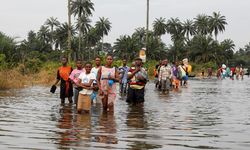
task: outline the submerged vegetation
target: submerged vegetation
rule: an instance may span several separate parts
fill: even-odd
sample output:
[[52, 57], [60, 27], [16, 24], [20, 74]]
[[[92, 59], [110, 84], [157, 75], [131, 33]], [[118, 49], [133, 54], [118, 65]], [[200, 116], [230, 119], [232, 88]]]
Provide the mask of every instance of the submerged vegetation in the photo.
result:
[[[0, 89], [5, 87], [12, 88], [15, 77], [17, 79], [16, 83], [24, 85], [22, 78], [26, 78], [35, 77], [32, 81], [41, 80], [45, 83], [51, 81], [59, 64], [58, 61], [62, 55], [70, 56], [71, 60], [81, 59], [85, 61], [93, 60], [94, 57], [98, 55], [103, 56], [107, 53], [112, 53], [117, 61], [117, 65], [119, 65], [119, 59], [126, 58], [131, 61], [137, 56], [140, 49], [145, 46], [146, 36], [146, 30], [143, 26], [135, 29], [133, 34], [129, 35], [122, 35], [116, 39], [114, 45], [104, 42], [106, 37], [112, 29], [112, 22], [107, 18], [101, 17], [94, 23], [91, 17], [95, 10], [94, 5], [90, 0], [72, 0], [69, 4], [69, 13], [73, 18], [72, 23], [60, 22], [54, 16], [47, 19], [37, 32], [32, 30], [28, 32], [27, 39], [18, 42], [13, 38], [0, 32]], [[246, 46], [237, 50], [234, 43], [231, 39], [226, 39], [222, 41], [218, 41], [217, 36], [226, 30], [226, 17], [218, 13], [214, 12], [211, 16], [204, 14], [199, 14], [193, 19], [182, 21], [178, 18], [172, 18], [168, 19], [161, 17], [155, 19], [152, 25], [153, 30], [148, 32], [147, 56], [148, 64], [146, 64], [149, 68], [153, 68], [156, 63], [163, 58], [167, 58], [171, 61], [177, 61], [188, 57], [195, 69], [204, 69], [208, 66], [216, 69], [216, 67], [222, 63], [233, 65], [241, 64], [246, 67], [250, 66], [250, 42]], [[167, 33], [171, 36], [172, 43], [166, 43], [160, 38]], [[68, 37], [70, 37], [70, 48], [68, 42]], [[15, 76], [8, 76], [10, 74]]]

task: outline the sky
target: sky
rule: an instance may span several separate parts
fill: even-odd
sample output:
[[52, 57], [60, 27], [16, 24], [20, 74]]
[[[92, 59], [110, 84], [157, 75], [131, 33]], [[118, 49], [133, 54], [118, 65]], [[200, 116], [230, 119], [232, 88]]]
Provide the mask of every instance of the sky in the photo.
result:
[[[226, 17], [228, 25], [226, 27], [226, 31], [218, 35], [218, 40], [221, 41], [225, 39], [232, 39], [235, 43], [237, 49], [244, 46], [250, 42], [250, 0], [150, 0], [150, 29], [152, 29], [152, 24], [155, 19], [161, 17], [168, 19], [172, 17], [174, 18], [178, 17], [182, 21], [195, 18], [199, 14], [203, 14], [212, 15], [212, 12], [219, 12]], [[38, 31], [41, 25], [50, 17], [56, 17], [61, 22], [67, 22], [67, 0], [0, 0], [0, 31], [12, 37], [19, 37], [20, 40], [27, 38], [27, 33], [31, 30]], [[95, 11], [91, 17], [93, 24], [101, 17], [109, 18], [112, 23], [112, 29], [108, 36], [105, 37], [105, 42], [113, 43], [121, 35], [131, 35], [137, 27], [146, 27], [146, 0], [91, 0], [95, 5]], [[166, 35], [161, 38], [167, 45], [172, 44], [169, 35]]]

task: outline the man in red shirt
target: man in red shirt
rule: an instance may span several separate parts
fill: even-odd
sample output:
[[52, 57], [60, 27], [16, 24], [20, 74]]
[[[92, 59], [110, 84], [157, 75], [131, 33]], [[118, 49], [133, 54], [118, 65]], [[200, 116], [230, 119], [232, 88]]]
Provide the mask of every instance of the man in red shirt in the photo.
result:
[[140, 58], [136, 58], [135, 61], [135, 67], [131, 67], [128, 73], [128, 78], [129, 82], [127, 100], [125, 100], [129, 103], [132, 103], [137, 105], [138, 104], [143, 104], [144, 102], [144, 89], [147, 82], [148, 77], [145, 68], [142, 67], [142, 59]]

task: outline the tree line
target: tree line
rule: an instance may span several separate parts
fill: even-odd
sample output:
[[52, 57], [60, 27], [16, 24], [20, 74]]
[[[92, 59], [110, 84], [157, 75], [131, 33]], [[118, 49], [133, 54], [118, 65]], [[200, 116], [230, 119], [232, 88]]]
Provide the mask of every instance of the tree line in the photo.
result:
[[[112, 26], [111, 21], [107, 18], [101, 17], [94, 24], [91, 18], [95, 10], [94, 5], [90, 0], [70, 0], [69, 7], [70, 16], [74, 17], [72, 24], [59, 22], [57, 18], [51, 17], [47, 19], [37, 32], [30, 30], [26, 39], [20, 42], [16, 42], [15, 38], [10, 37], [1, 32], [0, 35], [0, 58], [1, 64], [9, 67], [13, 67], [19, 64], [23, 64], [26, 66], [41, 66], [42, 63], [48, 61], [58, 61], [60, 56], [69, 54], [72, 59], [92, 60], [96, 55], [104, 55], [107, 53], [113, 53], [115, 58], [119, 59], [126, 58], [131, 61], [137, 55], [140, 49], [146, 46], [146, 29], [142, 27], [137, 28], [132, 35], [122, 35], [116, 39], [114, 45], [104, 42], [104, 36], [108, 34], [111, 30]], [[200, 14], [193, 18], [182, 21], [178, 18], [173, 18], [167, 19], [162, 17], [154, 19], [152, 26], [152, 30], [148, 31], [147, 50], [146, 52], [148, 60], [160, 60], [166, 58], [172, 61], [177, 61], [187, 57], [191, 61], [198, 64], [201, 64], [210, 62], [217, 65], [224, 63], [235, 65], [241, 64], [250, 66], [250, 43], [236, 51], [234, 42], [230, 39], [226, 39], [222, 41], [218, 41], [217, 37], [226, 30], [227, 21], [226, 17], [217, 12], [213, 12], [212, 15]], [[165, 43], [161, 37], [166, 34], [170, 35], [172, 43]], [[68, 38], [70, 34], [70, 41], [70, 50], [68, 47]]]

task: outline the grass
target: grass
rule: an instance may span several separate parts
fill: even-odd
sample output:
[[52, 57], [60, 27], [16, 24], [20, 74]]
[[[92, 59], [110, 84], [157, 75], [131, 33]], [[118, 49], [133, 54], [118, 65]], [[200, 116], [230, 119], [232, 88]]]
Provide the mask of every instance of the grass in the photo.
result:
[[52, 85], [55, 81], [58, 65], [57, 63], [47, 63], [42, 66], [44, 66], [36, 73], [23, 73], [23, 69], [21, 65], [21, 68], [20, 66], [14, 69], [10, 70], [1, 70], [0, 73], [0, 90], [5, 90], [12, 89], [23, 88], [27, 86], [38, 85]]
[[16, 70], [5, 70], [0, 72], [0, 90], [6, 89], [21, 88], [27, 85], [26, 81], [30, 80], [29, 79], [28, 76], [23, 76], [20, 72], [15, 69]]

